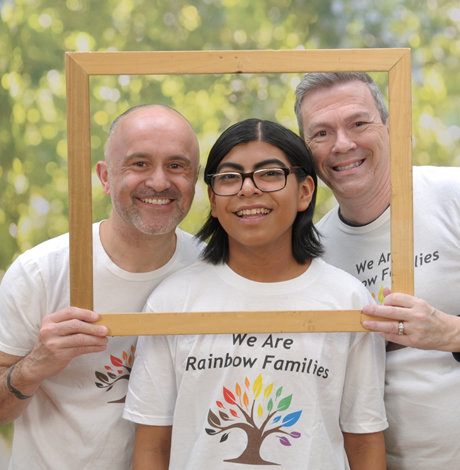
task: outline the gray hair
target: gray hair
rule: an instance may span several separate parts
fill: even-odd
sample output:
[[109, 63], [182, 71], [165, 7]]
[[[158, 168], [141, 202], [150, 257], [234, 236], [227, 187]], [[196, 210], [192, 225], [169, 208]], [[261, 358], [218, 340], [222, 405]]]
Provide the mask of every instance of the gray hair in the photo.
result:
[[304, 138], [303, 122], [301, 110], [302, 101], [308, 94], [318, 89], [325, 88], [330, 88], [336, 84], [356, 81], [360, 81], [364, 83], [368, 86], [370, 92], [373, 97], [382, 122], [385, 124], [389, 115], [388, 109], [383, 95], [379, 87], [366, 72], [343, 72], [339, 73], [306, 73], [296, 89], [295, 113], [297, 118], [299, 128], [299, 132], [302, 138]]

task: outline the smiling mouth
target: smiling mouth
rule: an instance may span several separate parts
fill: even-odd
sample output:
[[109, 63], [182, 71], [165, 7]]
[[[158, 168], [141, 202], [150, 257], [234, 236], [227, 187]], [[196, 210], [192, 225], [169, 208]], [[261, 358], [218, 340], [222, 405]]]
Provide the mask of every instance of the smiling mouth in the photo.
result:
[[173, 201], [170, 199], [158, 199], [144, 198], [140, 198], [141, 201], [147, 203], [157, 205], [165, 205], [170, 203]]
[[364, 162], [364, 160], [360, 160], [360, 161], [352, 163], [348, 165], [344, 166], [338, 166], [332, 168], [336, 171], [343, 171], [348, 170], [353, 168], [358, 167]]
[[237, 212], [236, 213], [238, 217], [249, 216], [255, 216], [261, 214], [265, 215], [270, 213], [272, 211], [271, 210], [263, 208], [254, 208], [256, 209], [242, 210], [241, 210]]

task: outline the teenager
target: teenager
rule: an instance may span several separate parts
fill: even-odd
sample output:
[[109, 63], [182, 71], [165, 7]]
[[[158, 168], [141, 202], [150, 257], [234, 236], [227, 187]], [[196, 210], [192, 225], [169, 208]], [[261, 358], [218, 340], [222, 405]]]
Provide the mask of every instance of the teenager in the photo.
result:
[[[226, 469], [245, 468], [249, 465], [275, 465], [288, 469], [386, 469], [383, 431], [387, 426], [383, 402], [384, 344], [378, 335], [367, 333], [335, 333], [196, 335], [144, 337], [140, 340], [123, 417], [138, 423], [135, 444], [134, 469]], [[316, 174], [311, 153], [300, 138], [280, 125], [257, 119], [250, 119], [234, 125], [222, 134], [211, 150], [205, 172], [211, 206], [210, 216], [198, 235], [201, 240], [210, 240], [201, 261], [172, 276], [159, 286], [148, 300], [145, 310], [154, 312], [267, 310], [357, 309], [373, 301], [364, 286], [348, 274], [324, 263], [318, 257], [322, 250], [312, 219], [316, 195]]]

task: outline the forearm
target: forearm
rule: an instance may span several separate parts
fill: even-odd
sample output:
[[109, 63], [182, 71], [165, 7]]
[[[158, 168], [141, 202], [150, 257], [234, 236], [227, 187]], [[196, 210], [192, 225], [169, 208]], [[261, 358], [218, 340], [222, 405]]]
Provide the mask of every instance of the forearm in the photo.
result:
[[134, 448], [133, 470], [168, 470], [169, 466], [171, 444], [172, 426], [151, 426], [138, 424], [136, 434]]
[[0, 425], [7, 424], [20, 417], [30, 403], [33, 396], [40, 385], [40, 382], [28, 376], [23, 369], [25, 358], [17, 356], [6, 355], [0, 352]]
[[344, 431], [344, 445], [350, 466], [351, 470], [385, 470], [386, 468], [385, 446], [383, 432], [363, 434], [345, 433]]

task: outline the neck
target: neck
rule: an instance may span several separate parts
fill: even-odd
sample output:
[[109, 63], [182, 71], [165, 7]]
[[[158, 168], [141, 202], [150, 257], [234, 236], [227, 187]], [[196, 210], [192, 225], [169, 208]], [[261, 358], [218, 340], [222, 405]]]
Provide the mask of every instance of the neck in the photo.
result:
[[386, 210], [390, 203], [390, 181], [389, 176], [386, 180], [382, 182], [377, 189], [364, 198], [360, 197], [352, 198], [344, 198], [337, 195], [337, 199], [340, 209], [340, 213], [343, 219], [353, 225], [365, 225], [370, 223], [376, 219]]
[[279, 247], [275, 249], [244, 247], [232, 247], [230, 244], [230, 253], [228, 262], [228, 266], [239, 275], [253, 281], [262, 282], [281, 282], [296, 278], [305, 272], [311, 264], [311, 260], [308, 260], [306, 264], [299, 264], [294, 258], [292, 254], [292, 247], [290, 243], [287, 250]]
[[100, 225], [100, 236], [102, 245], [107, 254], [114, 263], [122, 269], [129, 272], [140, 273], [153, 271], [162, 267], [171, 259], [174, 254], [176, 246], [176, 238], [175, 231], [162, 235], [151, 235], [143, 234], [133, 227], [132, 230], [127, 232], [117, 225], [113, 217], [109, 218]]

